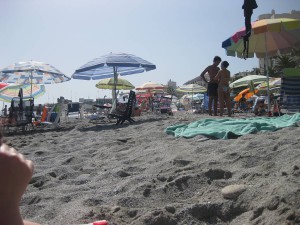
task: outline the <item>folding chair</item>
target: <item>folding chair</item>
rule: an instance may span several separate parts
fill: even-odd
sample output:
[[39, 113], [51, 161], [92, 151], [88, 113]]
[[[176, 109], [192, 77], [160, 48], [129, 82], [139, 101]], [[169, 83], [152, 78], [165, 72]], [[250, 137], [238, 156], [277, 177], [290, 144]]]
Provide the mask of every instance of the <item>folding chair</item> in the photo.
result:
[[283, 72], [281, 82], [280, 103], [280, 109], [282, 113], [295, 113], [300, 112], [300, 69], [298, 68], [287, 68], [283, 70]]
[[68, 103], [67, 106], [67, 108], [65, 116], [67, 121], [68, 121], [69, 114], [70, 115], [75, 114], [75, 115], [77, 114], [80, 119], [82, 118], [82, 114], [80, 104], [79, 102], [71, 102], [73, 103]]
[[122, 124], [127, 120], [127, 121], [131, 123], [136, 122], [131, 118], [132, 114], [132, 110], [135, 105], [136, 101], [135, 93], [134, 91], [130, 91], [129, 95], [128, 100], [125, 111], [123, 112], [111, 113], [108, 115], [114, 118], [117, 118], [117, 125]]
[[57, 128], [59, 127], [61, 112], [62, 114], [62, 109], [63, 107], [61, 103], [56, 103], [58, 104], [54, 104], [49, 110], [49, 107], [45, 106], [44, 107], [41, 119], [41, 121], [37, 121], [34, 123], [38, 126], [36, 127], [50, 127]]

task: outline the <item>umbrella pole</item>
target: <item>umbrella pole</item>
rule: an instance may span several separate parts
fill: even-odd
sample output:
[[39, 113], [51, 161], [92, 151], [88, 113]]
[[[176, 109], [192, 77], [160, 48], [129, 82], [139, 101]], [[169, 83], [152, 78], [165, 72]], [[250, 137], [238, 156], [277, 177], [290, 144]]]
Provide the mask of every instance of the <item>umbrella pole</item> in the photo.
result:
[[116, 111], [116, 107], [117, 101], [116, 103], [117, 99], [117, 95], [116, 91], [117, 87], [116, 88], [117, 84], [118, 75], [117, 72], [117, 67], [113, 66], [114, 78], [114, 87], [113, 94], [112, 105], [111, 114], [114, 111]]
[[192, 111], [193, 113], [193, 98], [194, 92], [194, 88], [192, 88], [192, 100], [191, 105]]
[[268, 112], [270, 116], [270, 97], [269, 82], [269, 75], [268, 60], [268, 55], [267, 42], [266, 33], [264, 34], [265, 40], [265, 48], [266, 52], [265, 63], [266, 67], [267, 79], [267, 92], [268, 108]]
[[32, 97], [32, 69], [31, 72], [31, 92], [30, 97]]

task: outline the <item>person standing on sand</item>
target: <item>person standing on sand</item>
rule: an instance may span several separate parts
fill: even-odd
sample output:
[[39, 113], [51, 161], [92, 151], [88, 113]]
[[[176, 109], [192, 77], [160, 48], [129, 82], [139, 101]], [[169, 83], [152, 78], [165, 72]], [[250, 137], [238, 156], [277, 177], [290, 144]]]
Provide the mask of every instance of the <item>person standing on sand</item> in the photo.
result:
[[219, 82], [218, 87], [218, 95], [220, 107], [220, 116], [223, 116], [224, 105], [224, 101], [225, 101], [228, 112], [228, 116], [231, 117], [231, 109], [230, 90], [229, 86], [230, 76], [230, 71], [226, 69], [229, 65], [230, 64], [226, 61], [223, 61], [221, 65], [221, 69], [215, 77], [214, 79]]
[[[200, 75], [201, 78], [208, 84], [207, 91], [209, 97], [209, 101], [208, 106], [209, 115], [212, 115], [212, 102], [214, 102], [214, 116], [217, 116], [217, 112], [218, 92], [218, 82], [214, 79], [220, 69], [218, 66], [220, 64], [221, 60], [222, 59], [218, 56], [215, 56], [213, 60], [213, 64], [207, 67]], [[204, 75], [206, 75], [204, 74], [208, 73], [210, 78], [210, 79], [208, 82], [206, 79]]]

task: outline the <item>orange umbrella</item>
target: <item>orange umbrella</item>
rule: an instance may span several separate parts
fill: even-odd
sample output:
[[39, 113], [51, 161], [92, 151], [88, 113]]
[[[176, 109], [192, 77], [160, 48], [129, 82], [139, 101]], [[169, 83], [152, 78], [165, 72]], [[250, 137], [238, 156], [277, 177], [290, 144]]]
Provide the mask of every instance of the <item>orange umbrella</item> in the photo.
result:
[[235, 101], [239, 101], [243, 96], [245, 94], [244, 98], [245, 97], [247, 99], [251, 98], [254, 94], [258, 92], [258, 90], [254, 90], [254, 92], [250, 92], [250, 88], [247, 88], [243, 90], [234, 98]]

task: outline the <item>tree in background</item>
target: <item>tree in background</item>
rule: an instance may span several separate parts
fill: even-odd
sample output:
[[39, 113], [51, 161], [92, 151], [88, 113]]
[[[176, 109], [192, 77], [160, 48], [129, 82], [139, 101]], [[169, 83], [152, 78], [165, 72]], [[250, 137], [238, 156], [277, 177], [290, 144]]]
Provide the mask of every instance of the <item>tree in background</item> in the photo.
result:
[[296, 50], [298, 49], [293, 49], [291, 54], [294, 59], [296, 62], [298, 68], [300, 68], [300, 49]]
[[280, 55], [275, 58], [275, 63], [274, 68], [273, 68], [275, 72], [275, 77], [280, 76], [281, 73], [282, 75], [282, 70], [285, 68], [295, 68], [299, 66], [299, 61], [297, 64], [297, 60], [296, 57], [291, 54], [281, 55]]

